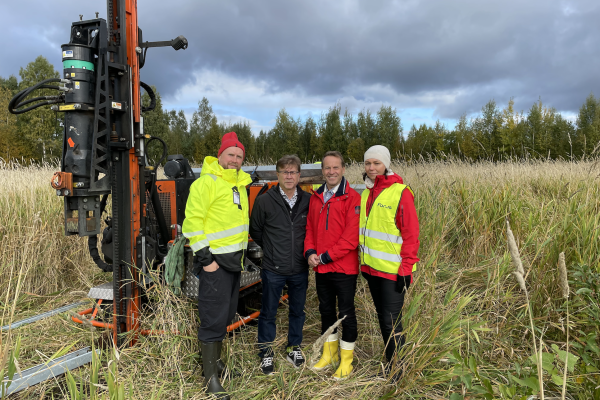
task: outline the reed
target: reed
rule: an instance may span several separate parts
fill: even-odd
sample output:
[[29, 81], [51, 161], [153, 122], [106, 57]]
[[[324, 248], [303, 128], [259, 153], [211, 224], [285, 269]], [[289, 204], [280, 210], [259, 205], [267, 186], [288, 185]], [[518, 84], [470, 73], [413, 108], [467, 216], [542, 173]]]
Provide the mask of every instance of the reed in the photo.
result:
[[[564, 330], [564, 287], [554, 271], [564, 249], [564, 270], [571, 275], [574, 264], [600, 265], [600, 193], [598, 165], [592, 161], [570, 162], [557, 161], [493, 162], [468, 163], [447, 159], [428, 162], [394, 162], [392, 167], [415, 192], [415, 203], [420, 220], [421, 260], [413, 284], [407, 293], [403, 321], [408, 342], [403, 350], [405, 370], [399, 383], [371, 381], [369, 377], [376, 372], [384, 351], [374, 307], [366, 284], [360, 277], [355, 300], [359, 330], [353, 374], [346, 381], [334, 382], [326, 375], [317, 375], [308, 368], [296, 370], [285, 362], [283, 354], [287, 338], [287, 310], [281, 309], [277, 318], [278, 333], [275, 343], [277, 376], [267, 377], [260, 375], [255, 326], [247, 326], [227, 337], [226, 357], [230, 367], [243, 374], [240, 378], [226, 379], [224, 385], [236, 399], [425, 398], [429, 399], [466, 398], [512, 398], [501, 391], [512, 386], [515, 398], [529, 398], [532, 388], [515, 384], [512, 377], [525, 379], [531, 354], [542, 354], [538, 334], [534, 342], [523, 340], [523, 326], [533, 326], [544, 334], [544, 341], [575, 349], [576, 341], [593, 340], [581, 333], [591, 333], [588, 319], [567, 315], [567, 342]], [[47, 184], [56, 166], [24, 166], [0, 164], [0, 241], [0, 309], [4, 324], [83, 298], [90, 287], [112, 278], [98, 271], [88, 255], [86, 239], [64, 236], [61, 201]], [[162, 390], [161, 399], [207, 398], [202, 391], [196, 335], [198, 325], [195, 302], [174, 295], [169, 289], [157, 286], [148, 293], [150, 300], [143, 313], [142, 327], [174, 333], [142, 337], [134, 348], [121, 349], [119, 362], [103, 363], [98, 376], [113, 376], [115, 387], [126, 387], [127, 398], [146, 399]], [[71, 323], [68, 314], [0, 334], [0, 356], [14, 348], [17, 333], [21, 338], [20, 369], [24, 369], [47, 360], [66, 346], [73, 349], [90, 345], [91, 341], [110, 344], [105, 331]], [[577, 369], [577, 378], [560, 386], [548, 380], [543, 388], [547, 397], [592, 398], [598, 374]], [[303, 347], [311, 346], [321, 335], [314, 277], [310, 277]], [[62, 398], [68, 396], [67, 382], [61, 378], [27, 389], [19, 399]], [[520, 267], [513, 264], [513, 253], [507, 247], [507, 216], [521, 262]], [[354, 164], [347, 167], [346, 177], [353, 183], [361, 183], [362, 166]], [[89, 366], [72, 372], [75, 380], [89, 382], [93, 372]], [[108, 398], [108, 391], [98, 386], [98, 398]], [[579, 295], [570, 292], [567, 306]]]

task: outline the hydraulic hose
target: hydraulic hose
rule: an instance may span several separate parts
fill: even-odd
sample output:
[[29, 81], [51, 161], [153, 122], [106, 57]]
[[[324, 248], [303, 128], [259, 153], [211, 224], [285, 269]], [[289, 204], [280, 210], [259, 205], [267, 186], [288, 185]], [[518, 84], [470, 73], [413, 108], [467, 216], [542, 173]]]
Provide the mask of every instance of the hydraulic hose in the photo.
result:
[[153, 140], [157, 140], [160, 141], [163, 147], [163, 153], [161, 157], [157, 163], [153, 166], [154, 170], [155, 171], [156, 171], [158, 167], [166, 158], [168, 154], [168, 149], [166, 143], [161, 138], [154, 136], [150, 136], [150, 138], [146, 144], [146, 146], [150, 146], [149, 145]]
[[100, 257], [99, 252], [97, 245], [98, 243], [98, 239], [97, 235], [93, 235], [88, 237], [88, 247], [90, 255], [98, 267], [104, 272], [110, 272], [113, 270], [113, 266], [110, 264], [108, 264]]
[[147, 108], [142, 106], [142, 112], [145, 112], [154, 110], [156, 106], [156, 96], [154, 92], [150, 86], [145, 83], [141, 81], [140, 82], [140, 86], [144, 88], [148, 94], [150, 98], [150, 104]]
[[156, 190], [157, 167], [167, 158], [168, 150], [166, 143], [160, 137], [151, 136], [146, 145], [147, 147], [154, 140], [161, 142], [163, 149], [163, 153], [160, 159], [153, 167], [154, 174], [152, 182], [150, 184], [150, 199], [157, 219], [158, 225], [163, 242], [163, 244], [159, 243], [160, 250], [166, 251], [166, 244], [170, 238], [165, 216], [164, 215], [158, 194]]
[[19, 104], [17, 108], [19, 108], [26, 105], [37, 101], [44, 100], [58, 100], [62, 97], [59, 95], [57, 96], [42, 96], [36, 97], [20, 103]]
[[[98, 235], [93, 235], [88, 237], [88, 247], [90, 255], [98, 267], [104, 272], [112, 272], [113, 268], [112, 264], [106, 263], [100, 256], [98, 248]], [[108, 194], [104, 194], [101, 200], [100, 207], [100, 212], [101, 216], [104, 213], [107, 201]]]
[[[16, 114], [22, 114], [42, 106], [63, 102], [63, 100], [61, 99], [57, 99], [55, 100], [51, 100], [39, 103], [36, 104], [24, 109], [11, 111], [11, 113]], [[22, 104], [19, 104], [18, 107], [22, 106]]]
[[23, 101], [32, 91], [39, 89], [50, 89], [61, 90], [60, 86], [48, 85], [48, 83], [54, 82], [65, 83], [68, 81], [58, 78], [51, 78], [42, 81], [30, 87], [23, 90], [14, 96], [10, 101], [8, 107], [9, 111], [13, 114], [21, 114], [32, 110], [41, 106], [61, 102], [62, 99], [49, 100], [45, 102], [39, 103], [22, 110], [16, 110], [19, 108], [36, 100], [32, 99], [23, 103]]

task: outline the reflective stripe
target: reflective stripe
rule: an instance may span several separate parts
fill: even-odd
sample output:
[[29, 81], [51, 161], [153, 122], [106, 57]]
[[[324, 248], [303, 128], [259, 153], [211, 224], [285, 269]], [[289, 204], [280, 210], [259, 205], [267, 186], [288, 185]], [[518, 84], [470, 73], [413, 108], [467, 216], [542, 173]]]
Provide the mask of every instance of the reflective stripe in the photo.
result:
[[243, 242], [234, 244], [217, 248], [210, 248], [211, 253], [216, 254], [221, 254], [232, 253], [238, 251], [243, 250], [247, 248], [247, 243], [249, 243], [245, 241]]
[[246, 232], [248, 232], [249, 228], [248, 224], [244, 224], [236, 227], [225, 230], [212, 233], [207, 233], [206, 235], [207, 239], [211, 240], [211, 241], [219, 239], [221, 239], [241, 233]]
[[363, 253], [364, 253], [374, 258], [386, 261], [395, 262], [401, 262], [402, 260], [401, 256], [398, 254], [391, 254], [376, 250], [370, 248], [365, 246], [361, 246], [362, 248]]
[[403, 243], [402, 237], [390, 233], [386, 233], [373, 230], [365, 228], [360, 228], [360, 235], [366, 236], [372, 238], [386, 241], [399, 244]]
[[213, 174], [207, 173], [209, 174], [205, 174], [205, 176], [208, 176], [212, 178], [214, 182], [215, 181], [217, 180], [217, 176]]
[[183, 236], [189, 238], [194, 236], [203, 235], [204, 233], [204, 231], [198, 231], [194, 232], [183, 232]]
[[208, 240], [201, 240], [190, 245], [190, 246], [194, 253], [199, 250], [205, 247], [209, 246], [209, 244]]

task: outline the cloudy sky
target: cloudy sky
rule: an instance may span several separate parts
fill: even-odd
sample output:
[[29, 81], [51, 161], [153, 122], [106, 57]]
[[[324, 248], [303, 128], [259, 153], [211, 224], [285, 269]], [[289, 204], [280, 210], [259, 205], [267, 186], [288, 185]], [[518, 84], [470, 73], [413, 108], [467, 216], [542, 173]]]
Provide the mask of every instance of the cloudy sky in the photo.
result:
[[[166, 109], [183, 109], [190, 117], [202, 96], [207, 97], [220, 120], [236, 122], [241, 119], [250, 121], [255, 132], [271, 127], [278, 110], [284, 107], [295, 117], [317, 116], [337, 102], [355, 114], [362, 109], [377, 110], [382, 104], [394, 106], [401, 117], [406, 132], [413, 123], [433, 123], [440, 118], [450, 129], [462, 114], [476, 115], [484, 104], [492, 98], [503, 108], [512, 96], [517, 110], [527, 110], [539, 98], [571, 119], [590, 93], [600, 94], [600, 2], [596, 0], [562, 1], [553, 0], [501, 1], [473, 0], [366, 0], [362, 1], [284, 0], [186, 0], [138, 0], [138, 14], [145, 41], [169, 40], [181, 34], [189, 39], [189, 49], [176, 52], [169, 48], [149, 49], [145, 68], [141, 70], [142, 80], [158, 87]], [[69, 1], [61, 0], [23, 0], [0, 3], [0, 33], [4, 40], [0, 48], [0, 76], [18, 75], [18, 70], [41, 54], [61, 70], [61, 44], [68, 41], [70, 25], [81, 14], [90, 20], [98, 10], [101, 17], [106, 17], [106, 2], [102, 0]]]

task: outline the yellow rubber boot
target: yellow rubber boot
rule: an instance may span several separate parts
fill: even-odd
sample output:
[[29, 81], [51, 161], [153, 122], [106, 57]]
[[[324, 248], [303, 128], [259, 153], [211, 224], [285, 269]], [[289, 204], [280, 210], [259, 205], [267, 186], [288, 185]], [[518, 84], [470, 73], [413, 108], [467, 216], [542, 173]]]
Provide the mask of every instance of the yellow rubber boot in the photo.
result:
[[341, 359], [340, 364], [336, 372], [334, 373], [333, 378], [337, 380], [346, 379], [350, 374], [353, 368], [352, 365], [355, 342], [350, 343], [342, 340], [340, 342], [340, 349]]
[[338, 349], [338, 334], [337, 333], [329, 335], [323, 347], [323, 352], [321, 357], [319, 361], [313, 366], [313, 369], [319, 371], [323, 370], [329, 367], [333, 364], [339, 362]]

